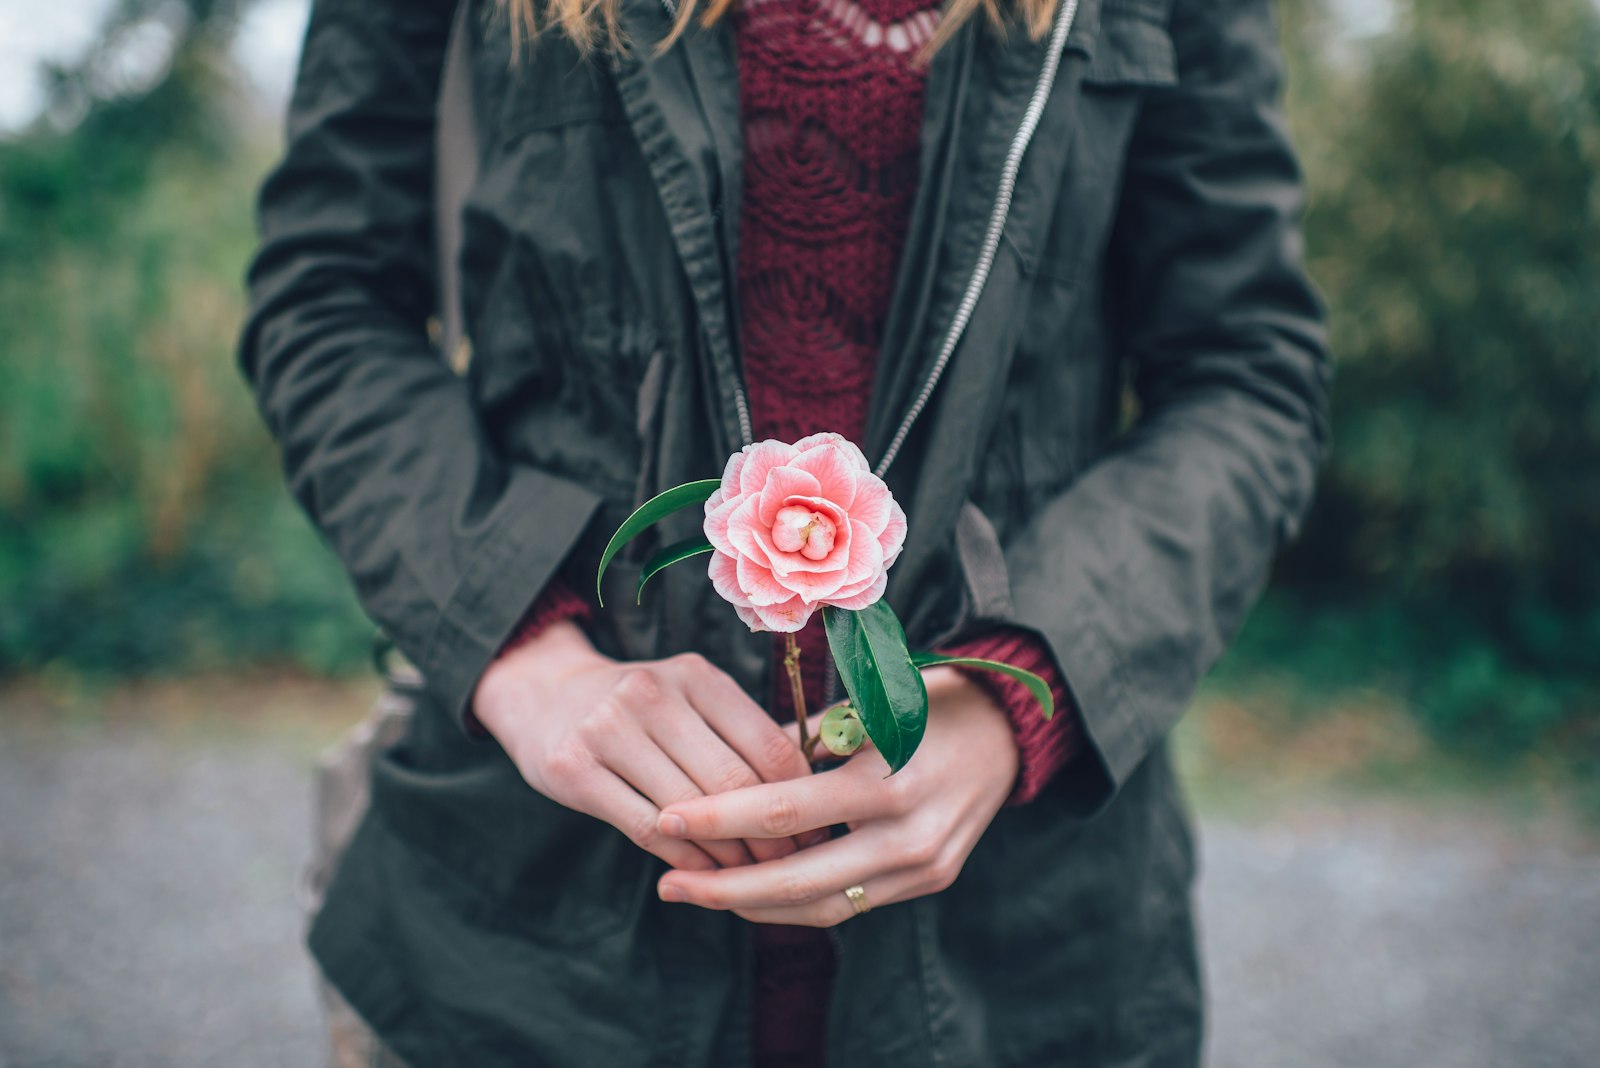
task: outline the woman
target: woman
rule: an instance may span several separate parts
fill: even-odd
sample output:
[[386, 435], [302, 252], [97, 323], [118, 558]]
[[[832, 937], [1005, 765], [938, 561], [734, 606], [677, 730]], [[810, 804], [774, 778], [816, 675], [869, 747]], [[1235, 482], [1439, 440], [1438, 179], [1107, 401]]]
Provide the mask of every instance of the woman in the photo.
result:
[[[1327, 369], [1317, 304], [1298, 263], [1299, 179], [1275, 102], [1280, 81], [1267, 0], [1020, 0], [983, 13], [973, 0], [748, 0], [731, 11], [642, 0], [469, 10], [476, 174], [461, 211], [460, 308], [473, 355], [463, 377], [437, 359], [426, 329], [434, 298], [433, 126], [452, 3], [316, 0], [291, 111], [287, 155], [262, 192], [262, 239], [241, 355], [298, 497], [345, 561], [367, 610], [423, 673], [425, 697], [409, 736], [374, 767], [373, 800], [309, 936], [321, 967], [393, 1053], [412, 1065], [1196, 1064], [1202, 1006], [1190, 905], [1192, 846], [1163, 740], [1304, 513], [1324, 439]], [[910, 519], [887, 592], [915, 647], [982, 651], [1044, 672], [1063, 711], [1046, 726], [1012, 686], [931, 668], [928, 736], [909, 766], [891, 778], [870, 748], [836, 767], [809, 769], [778, 724], [790, 710], [772, 635], [750, 632], [695, 566], [668, 569], [637, 606], [630, 595], [645, 543], [612, 567], [604, 610], [585, 597], [604, 541], [638, 501], [673, 484], [719, 474], [728, 456], [762, 436], [788, 441], [823, 430], [843, 434], [883, 476]], [[800, 636], [812, 702], [834, 689], [814, 627]], [[693, 515], [664, 523], [666, 541], [696, 531]], [[520, 53], [529, 14], [545, 25]]]

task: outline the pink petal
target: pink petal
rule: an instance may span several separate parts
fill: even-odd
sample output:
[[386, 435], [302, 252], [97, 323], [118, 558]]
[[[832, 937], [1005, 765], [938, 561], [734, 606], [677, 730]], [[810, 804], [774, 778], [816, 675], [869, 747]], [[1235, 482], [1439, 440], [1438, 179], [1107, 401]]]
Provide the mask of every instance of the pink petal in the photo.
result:
[[712, 552], [708, 567], [708, 575], [716, 592], [735, 607], [750, 608], [750, 602], [738, 582], [736, 558], [721, 552]]
[[837, 607], [853, 611], [863, 609], [874, 603], [881, 598], [886, 588], [887, 580], [886, 572], [879, 572], [876, 578], [867, 589], [850, 597], [839, 599], [831, 599], [828, 603]]
[[823, 573], [841, 569], [847, 561], [852, 533], [847, 515], [831, 502], [821, 498], [796, 496], [788, 499], [785, 504], [809, 507], [826, 515], [835, 524], [835, 539], [833, 550], [821, 560], [810, 560], [798, 552], [782, 552], [771, 539], [770, 528], [759, 527], [753, 532], [757, 541], [768, 554], [768, 559], [775, 573], [782, 576], [798, 572]]
[[877, 538], [883, 551], [883, 565], [886, 569], [894, 563], [903, 548], [907, 533], [907, 520], [902, 508], [891, 499], [892, 512], [888, 523]]
[[859, 447], [849, 439], [835, 432], [828, 431], [816, 433], [803, 438], [794, 443], [794, 448], [799, 451], [805, 451], [822, 444], [834, 445], [843, 450], [847, 459], [859, 470], [864, 472], [872, 470], [870, 465]]
[[856, 583], [848, 583], [843, 585], [833, 594], [826, 598], [826, 603], [834, 604], [851, 599], [868, 590], [878, 581], [878, 576], [870, 576]]
[[792, 633], [802, 629], [815, 609], [814, 605], [807, 605], [797, 596], [790, 601], [783, 604], [770, 606], [757, 606], [753, 609], [758, 618], [771, 631], [782, 633]]
[[719, 502], [724, 499], [739, 496], [739, 474], [746, 460], [746, 455], [744, 449], [732, 454], [726, 462], [721, 478], [721, 485], [714, 495]]
[[808, 472], [789, 466], [778, 466], [769, 471], [766, 483], [760, 492], [759, 519], [769, 529], [775, 521], [778, 510], [782, 507], [788, 496], [817, 496], [821, 489], [818, 479]]
[[770, 541], [770, 534], [758, 519], [759, 496], [752, 495], [743, 498], [729, 517], [727, 527], [728, 539], [733, 548], [734, 555], [745, 555], [760, 563], [770, 566], [783, 556]]
[[738, 472], [739, 492], [746, 494], [757, 493], [763, 488], [772, 469], [782, 465], [795, 455], [794, 447], [774, 439], [768, 439], [744, 447], [745, 462]]
[[764, 632], [768, 629], [753, 608], [735, 605], [735, 611], [739, 618], [752, 632]]
[[843, 570], [836, 570], [825, 574], [806, 572], [792, 572], [781, 577], [778, 581], [809, 604], [827, 601], [837, 594], [844, 585], [845, 574]]
[[787, 588], [776, 580], [771, 570], [742, 555], [737, 558], [736, 567], [737, 584], [750, 604], [756, 607], [783, 603], [794, 596], [795, 591]]
[[846, 583], [853, 584], [881, 573], [885, 570], [881, 545], [870, 533], [866, 525], [852, 520], [852, 549], [846, 571]]
[[836, 445], [823, 445], [802, 452], [789, 462], [789, 467], [807, 472], [814, 476], [819, 485], [817, 489], [808, 492], [832, 501], [843, 509], [850, 510], [858, 492], [857, 481], [872, 477], [858, 470], [843, 449]]
[[[729, 538], [729, 522], [733, 513], [745, 498], [734, 496], [720, 502], [713, 508], [711, 498], [706, 502], [707, 510], [703, 527], [705, 535], [715, 548], [724, 553], [732, 554], [736, 552]], [[720, 489], [713, 497], [720, 497], [722, 492]]]
[[849, 510], [852, 518], [864, 522], [875, 537], [881, 534], [890, 520], [895, 503], [887, 485], [880, 479], [870, 474], [859, 475], [854, 501]]

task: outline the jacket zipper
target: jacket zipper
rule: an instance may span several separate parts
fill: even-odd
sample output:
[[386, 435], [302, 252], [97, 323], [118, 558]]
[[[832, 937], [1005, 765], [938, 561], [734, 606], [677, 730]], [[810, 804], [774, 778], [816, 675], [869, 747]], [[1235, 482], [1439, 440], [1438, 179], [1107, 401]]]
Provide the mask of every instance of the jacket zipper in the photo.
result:
[[[974, 312], [992, 268], [1004, 230], [1024, 154], [1039, 124], [1059, 69], [1060, 59], [1077, 10], [1079, 0], [1061, 0], [1050, 36], [1048, 49], [1027, 107], [1006, 155], [983, 243], [957, 309], [926, 379], [902, 420], [874, 471], [881, 479], [900, 450], [916, 419], [927, 405]], [[733, 382], [738, 419], [747, 445], [754, 441], [743, 382]], [[670, 20], [677, 17], [677, 0], [660, 0]]]
[[1009, 212], [1023, 156], [1040, 122], [1059, 68], [1060, 58], [1077, 10], [1078, 0], [1061, 0], [1049, 40], [1049, 47], [1027, 107], [1006, 156], [988, 226], [978, 258], [934, 364], [923, 386], [909, 408], [874, 471], [881, 479], [897, 455], [913, 424], [929, 401], [973, 314], [994, 262]]

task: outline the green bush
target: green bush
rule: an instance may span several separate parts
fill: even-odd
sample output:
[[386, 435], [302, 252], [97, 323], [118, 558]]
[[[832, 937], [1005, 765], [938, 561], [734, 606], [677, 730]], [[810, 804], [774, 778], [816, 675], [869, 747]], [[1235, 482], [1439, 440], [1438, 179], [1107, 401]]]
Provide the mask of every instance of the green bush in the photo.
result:
[[1311, 268], [1327, 297], [1338, 368], [1334, 407], [1335, 448], [1306, 535], [1281, 568], [1280, 587], [1298, 603], [1298, 616], [1351, 620], [1354, 630], [1338, 655], [1349, 672], [1386, 660], [1385, 675], [1440, 730], [1500, 731], [1523, 740], [1595, 710], [1600, 681], [1600, 12], [1587, 0], [1419, 0], [1401, 7], [1394, 32], [1351, 51], [1317, 48], [1327, 27], [1301, 6], [1287, 22], [1300, 68], [1291, 110], [1312, 188], [1308, 236]]
[[[0, 675], [60, 663], [74, 669], [115, 673], [211, 667], [247, 661], [288, 660], [322, 671], [359, 663], [369, 636], [337, 565], [283, 492], [274, 454], [235, 367], [232, 351], [242, 311], [242, 273], [253, 243], [251, 201], [268, 153], [229, 133], [239, 101], [220, 72], [225, 11], [200, 5], [163, 82], [133, 97], [85, 98], [97, 57], [58, 77], [58, 93], [88, 108], [82, 120], [63, 132], [44, 124], [0, 146], [0, 322], [6, 323], [0, 371]], [[146, 6], [134, 3], [122, 14], [135, 21]]]

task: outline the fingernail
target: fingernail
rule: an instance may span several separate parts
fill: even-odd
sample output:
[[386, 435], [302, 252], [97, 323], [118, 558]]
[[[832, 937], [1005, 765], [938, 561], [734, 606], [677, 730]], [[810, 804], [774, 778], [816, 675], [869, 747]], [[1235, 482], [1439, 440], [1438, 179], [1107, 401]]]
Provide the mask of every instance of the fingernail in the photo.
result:
[[684, 900], [684, 895], [681, 889], [675, 885], [670, 883], [664, 883], [659, 885], [658, 890], [658, 894], [661, 900], [665, 902], [680, 902]]
[[669, 814], [663, 814], [658, 821], [658, 829], [663, 834], [676, 837], [682, 837], [687, 835], [687, 826], [685, 820], [680, 816]]

